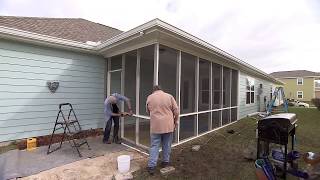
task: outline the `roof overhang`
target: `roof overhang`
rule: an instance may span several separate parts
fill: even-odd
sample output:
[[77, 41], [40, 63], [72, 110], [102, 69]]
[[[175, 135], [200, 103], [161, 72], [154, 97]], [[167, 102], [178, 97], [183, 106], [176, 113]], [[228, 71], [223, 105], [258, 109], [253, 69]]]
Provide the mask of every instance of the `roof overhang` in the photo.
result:
[[[247, 73], [257, 75], [274, 83], [279, 84], [284, 84], [283, 82], [274, 78], [268, 74], [251, 65], [220, 49], [190, 34], [180, 29], [162, 21], [157, 18], [142, 25], [121, 34], [112, 38], [98, 46], [99, 48], [99, 53], [103, 54], [106, 58], [117, 54], [124, 53], [122, 52], [132, 50], [135, 48], [124, 50], [126, 45], [128, 46], [129, 41], [135, 42], [136, 48], [140, 47], [157, 42], [171, 47], [180, 42], [188, 44], [189, 46], [196, 47], [198, 51], [203, 51], [197, 56], [201, 57], [201, 55], [208, 55], [203, 57], [208, 60], [211, 60], [213, 57], [221, 63], [227, 63], [237, 67], [243, 71]], [[177, 49], [182, 50], [182, 48], [185, 47], [187, 48], [183, 50], [187, 52], [191, 50], [184, 45], [180, 45], [182, 46], [177, 46]], [[169, 43], [173, 41], [175, 43]], [[115, 48], [117, 47], [123, 47], [121, 48]]]
[[187, 44], [178, 47], [179, 50], [184, 47], [187, 52], [190, 47], [196, 47], [197, 51], [201, 51], [199, 57], [204, 54], [204, 58], [211, 60], [212, 57], [222, 63], [227, 63], [232, 66], [235, 66], [239, 69], [247, 73], [257, 75], [274, 83], [279, 84], [284, 84], [281, 81], [276, 79], [268, 74], [230, 54], [186, 32], [178, 28], [158, 19], [154, 19], [137, 27], [113, 37], [104, 42], [99, 45], [95, 46], [80, 42], [73, 41], [49, 36], [28, 32], [6, 27], [0, 26], [0, 38], [15, 40], [35, 44], [71, 50], [103, 55], [105, 57], [109, 57], [118, 53], [122, 53], [126, 50], [134, 49], [155, 43], [159, 43], [170, 44], [171, 41], [175, 41], [171, 45], [178, 42]]
[[57, 48], [61, 48], [75, 51], [79, 51], [89, 53], [97, 54], [95, 46], [89, 45], [85, 43], [59, 38], [40, 34], [35, 33], [21, 30], [2, 26], [0, 26], [0, 39], [5, 39], [29, 43], [37, 45], [52, 47]]

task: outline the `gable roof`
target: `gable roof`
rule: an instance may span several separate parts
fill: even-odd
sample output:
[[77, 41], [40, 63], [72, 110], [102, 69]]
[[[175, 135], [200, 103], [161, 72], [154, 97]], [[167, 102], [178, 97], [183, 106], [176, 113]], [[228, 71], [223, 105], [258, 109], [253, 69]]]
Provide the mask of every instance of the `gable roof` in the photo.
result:
[[81, 42], [85, 42], [90, 41], [94, 42], [105, 41], [123, 32], [111, 27], [89, 21], [84, 19], [78, 18], [53, 18], [31, 17], [27, 17], [5, 16], [0, 16], [0, 26], [3, 26], [16, 29], [30, 32], [45, 35], [64, 39]]
[[293, 71], [282, 71], [274, 72], [269, 75], [271, 75], [276, 78], [281, 78], [298, 77], [309, 77], [320, 76], [320, 73], [311, 71], [303, 70], [295, 70]]

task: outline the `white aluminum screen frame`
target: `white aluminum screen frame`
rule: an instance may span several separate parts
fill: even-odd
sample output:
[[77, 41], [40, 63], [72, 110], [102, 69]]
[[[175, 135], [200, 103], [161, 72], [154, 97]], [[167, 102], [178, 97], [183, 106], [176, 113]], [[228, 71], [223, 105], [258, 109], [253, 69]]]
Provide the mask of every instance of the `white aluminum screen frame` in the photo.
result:
[[[220, 77], [220, 109], [212, 109], [212, 100], [213, 92], [212, 88], [213, 86], [212, 82], [213, 70], [213, 62], [209, 60], [210, 64], [210, 71], [209, 83], [210, 89], [209, 98], [210, 106], [209, 110], [199, 111], [198, 107], [199, 103], [199, 58], [200, 57], [196, 56], [195, 77], [195, 81], [196, 85], [195, 92], [195, 112], [183, 114], [180, 114], [179, 118], [189, 116], [195, 115], [196, 119], [194, 129], [194, 136], [181, 140], [180, 139], [180, 123], [176, 131], [176, 143], [172, 144], [175, 146], [191, 140], [209, 133], [217, 130], [221, 128], [237, 122], [238, 121], [231, 122], [231, 109], [237, 108], [237, 120], [239, 120], [240, 86], [239, 87], [240, 79], [240, 71], [237, 69], [238, 77], [237, 104], [237, 106], [231, 106], [232, 76], [232, 71], [230, 71], [230, 95], [230, 107], [223, 108], [223, 70], [225, 66], [218, 64], [221, 66]], [[139, 143], [139, 119], [145, 119], [150, 120], [150, 116], [139, 115], [140, 109], [140, 70], [141, 48], [136, 50], [137, 52], [136, 79], [136, 103], [135, 114], [132, 116], [136, 118], [135, 135], [135, 142], [124, 137], [124, 120], [125, 119], [121, 118], [121, 138], [130, 142], [142, 148], [146, 149], [150, 148]], [[107, 77], [107, 96], [111, 95], [110, 94], [110, 73], [118, 71], [121, 71], [121, 92], [123, 95], [125, 86], [124, 82], [125, 74], [125, 54], [123, 54], [122, 59], [122, 69], [119, 69], [111, 71], [110, 68], [111, 62], [111, 58], [108, 58], [107, 66], [108, 70]], [[180, 108], [181, 105], [181, 64], [182, 63], [181, 57], [182, 51], [177, 49], [178, 54], [177, 59], [176, 93], [176, 97], [177, 103]], [[158, 86], [159, 74], [159, 43], [154, 43], [154, 77], [153, 84]], [[209, 125], [208, 131], [200, 134], [198, 132], [198, 115], [205, 113], [210, 113], [210, 120], [208, 121]], [[217, 112], [215, 111], [220, 111], [220, 127], [218, 127], [213, 129], [212, 124], [212, 112]], [[222, 110], [230, 109], [230, 122], [227, 124], [222, 126]], [[124, 110], [124, 105], [122, 105], [120, 110]]]

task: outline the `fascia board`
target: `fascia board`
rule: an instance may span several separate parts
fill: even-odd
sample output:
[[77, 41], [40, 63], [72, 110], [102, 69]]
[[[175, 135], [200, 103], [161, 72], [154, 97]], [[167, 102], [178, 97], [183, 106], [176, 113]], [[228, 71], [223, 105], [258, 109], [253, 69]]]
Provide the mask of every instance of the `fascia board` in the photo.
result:
[[95, 46], [90, 45], [83, 43], [75, 41], [68, 40], [60, 38], [44, 35], [30, 32], [16, 29], [2, 26], [0, 26], [0, 37], [4, 39], [7, 39], [16, 40], [34, 43], [50, 46], [54, 46], [67, 49], [71, 49], [89, 52], [94, 53]]

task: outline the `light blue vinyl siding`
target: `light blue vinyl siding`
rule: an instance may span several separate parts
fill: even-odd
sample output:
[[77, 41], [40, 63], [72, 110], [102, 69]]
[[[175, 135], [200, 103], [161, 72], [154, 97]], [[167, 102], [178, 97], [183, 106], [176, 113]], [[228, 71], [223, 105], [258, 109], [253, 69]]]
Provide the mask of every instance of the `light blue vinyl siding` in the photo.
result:
[[[58, 111], [58, 104], [67, 102], [72, 103], [78, 118], [84, 129], [97, 128], [102, 128], [104, 123], [103, 106], [105, 95], [105, 59], [99, 56], [85, 54], [47, 48], [1, 40], [0, 43], [0, 142], [5, 141], [31, 137], [51, 134]], [[49, 80], [57, 80], [60, 84], [56, 93], [51, 93], [45, 83]]]
[[[267, 99], [267, 103], [270, 99], [270, 88], [272, 87], [273, 83], [268, 81], [257, 78], [254, 76], [248, 75], [242, 72], [240, 72], [239, 91], [239, 95], [240, 99], [239, 104], [239, 117], [240, 119], [245, 117], [249, 114], [253, 113], [258, 112], [259, 106], [258, 99], [258, 89], [260, 84], [263, 84], [263, 90], [261, 95], [260, 96], [260, 107], [262, 111], [265, 106], [264, 103], [264, 97], [265, 95]], [[255, 100], [254, 104], [246, 104], [246, 93], [247, 77], [250, 77], [254, 79], [255, 91]]]

